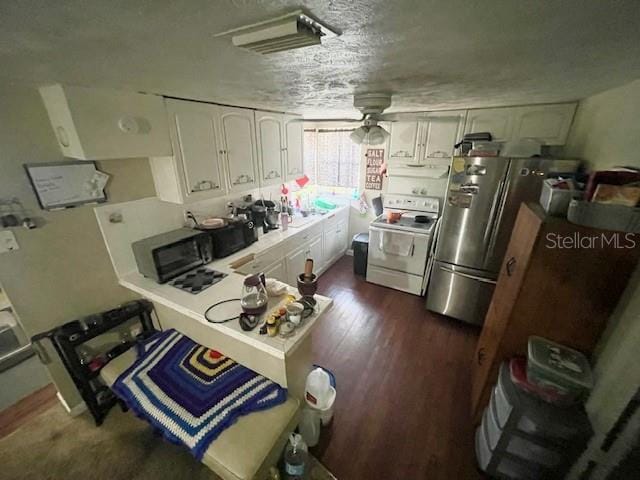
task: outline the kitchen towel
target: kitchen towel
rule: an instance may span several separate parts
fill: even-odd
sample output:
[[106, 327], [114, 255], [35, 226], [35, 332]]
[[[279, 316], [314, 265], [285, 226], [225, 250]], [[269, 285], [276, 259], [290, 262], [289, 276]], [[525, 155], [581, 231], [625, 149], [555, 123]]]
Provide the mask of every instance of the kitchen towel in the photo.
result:
[[266, 409], [285, 402], [287, 397], [287, 391], [275, 383], [214, 350], [209, 349], [172, 329], [158, 334], [138, 346], [138, 358], [115, 382], [112, 389], [136, 415], [146, 420], [161, 432], [169, 442], [186, 445], [199, 461], [210, 444], [242, 415]]
[[399, 256], [411, 256], [413, 252], [414, 240], [413, 235], [395, 232], [381, 230], [380, 235], [380, 250], [387, 254]]

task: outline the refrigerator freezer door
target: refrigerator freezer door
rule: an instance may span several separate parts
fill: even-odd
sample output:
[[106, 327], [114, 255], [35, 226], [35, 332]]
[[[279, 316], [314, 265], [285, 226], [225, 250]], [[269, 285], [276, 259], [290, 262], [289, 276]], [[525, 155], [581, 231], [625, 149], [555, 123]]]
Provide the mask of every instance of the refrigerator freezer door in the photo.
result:
[[445, 201], [436, 254], [436, 259], [442, 262], [464, 266], [485, 271], [486, 254], [500, 203], [503, 185], [509, 165], [509, 159], [500, 157], [457, 157], [453, 159]]
[[498, 273], [510, 239], [512, 231], [521, 203], [526, 202], [538, 202], [541, 193], [543, 181], [548, 174], [553, 162], [548, 160], [543, 160], [539, 158], [513, 158], [510, 163], [503, 188], [503, 192], [494, 219], [482, 269]]
[[485, 277], [488, 273], [435, 261], [433, 266], [427, 295], [426, 306], [428, 310], [443, 314], [471, 324], [482, 325], [491, 300], [496, 281], [492, 278]]

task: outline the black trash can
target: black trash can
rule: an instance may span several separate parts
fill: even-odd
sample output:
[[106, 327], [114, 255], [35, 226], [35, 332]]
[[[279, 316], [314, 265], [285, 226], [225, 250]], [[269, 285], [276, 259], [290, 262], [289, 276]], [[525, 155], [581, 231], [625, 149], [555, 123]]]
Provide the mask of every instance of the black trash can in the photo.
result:
[[357, 275], [366, 276], [369, 238], [369, 232], [365, 233], [359, 233], [354, 236], [352, 242], [352, 247], [354, 255], [354, 273]]

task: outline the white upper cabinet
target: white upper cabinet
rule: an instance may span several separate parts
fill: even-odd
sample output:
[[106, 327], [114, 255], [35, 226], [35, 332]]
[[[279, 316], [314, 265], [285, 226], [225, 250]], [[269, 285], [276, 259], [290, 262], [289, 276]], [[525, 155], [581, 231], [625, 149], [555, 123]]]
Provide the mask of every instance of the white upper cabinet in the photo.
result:
[[285, 151], [283, 146], [284, 130], [282, 116], [283, 115], [257, 111], [255, 115], [256, 128], [258, 147], [258, 157], [260, 176], [260, 184], [264, 186], [276, 184], [283, 182], [283, 159]]
[[561, 145], [565, 144], [574, 115], [576, 108], [576, 103], [520, 107], [515, 109], [515, 118], [513, 135], [513, 139], [520, 140], [531, 139], [540, 141], [547, 145]]
[[284, 126], [283, 130], [284, 136], [283, 142], [285, 155], [286, 180], [289, 181], [299, 177], [303, 174], [303, 147], [304, 143], [303, 138], [303, 124], [301, 116], [288, 115], [283, 115]]
[[445, 174], [442, 168], [435, 169], [427, 168], [433, 166], [447, 168], [449, 159], [454, 155], [454, 146], [461, 137], [465, 119], [466, 111], [449, 111], [424, 114], [421, 119], [409, 121], [396, 121], [391, 124], [391, 134], [389, 154], [389, 175], [410, 176], [417, 175], [438, 177]]
[[449, 111], [447, 112], [439, 112], [429, 113], [426, 118], [422, 123], [422, 158], [452, 158], [454, 151], [454, 145], [461, 139], [466, 113], [466, 111]]
[[166, 104], [171, 139], [174, 153], [174, 157], [155, 157], [151, 159], [151, 166], [157, 193], [162, 200], [178, 203], [186, 203], [224, 195], [226, 191], [222, 167], [223, 159], [218, 132], [218, 114], [216, 106], [204, 103], [167, 99]]
[[468, 110], [464, 133], [478, 133], [487, 132], [491, 133], [493, 141], [502, 142], [506, 142], [511, 140], [513, 130], [515, 109], [511, 108], [494, 108], [490, 109]]
[[43, 99], [52, 127], [63, 156], [84, 160], [100, 160], [118, 158], [164, 156], [172, 154], [166, 115], [162, 96], [112, 90], [56, 85], [39, 88]]
[[218, 107], [219, 115], [221, 136], [227, 176], [230, 190], [236, 192], [249, 190], [259, 187], [258, 170], [256, 154], [254, 111], [245, 109], [232, 107]]
[[491, 133], [494, 141], [516, 143], [525, 140], [537, 140], [546, 145], [562, 145], [566, 143], [566, 139], [575, 113], [576, 103], [566, 103], [564, 104], [538, 105], [518, 107], [510, 107], [487, 109], [469, 110], [465, 127], [464, 133], [474, 133], [487, 132]]
[[389, 159], [390, 163], [417, 163], [419, 156], [419, 129], [420, 125], [418, 121], [396, 121], [391, 124], [391, 132], [389, 152]]

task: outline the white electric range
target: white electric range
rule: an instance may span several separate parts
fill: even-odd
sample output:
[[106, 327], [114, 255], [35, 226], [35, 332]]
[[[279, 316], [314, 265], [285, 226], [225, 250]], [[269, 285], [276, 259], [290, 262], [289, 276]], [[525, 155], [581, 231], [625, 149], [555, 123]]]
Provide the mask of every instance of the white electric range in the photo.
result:
[[[383, 204], [385, 212], [370, 223], [367, 271], [367, 281], [417, 295], [424, 295], [428, 278], [427, 270], [431, 253], [431, 245], [440, 211], [440, 198], [424, 196], [389, 194], [384, 197]], [[394, 223], [388, 223], [386, 214], [388, 210], [404, 212], [400, 220]]]

